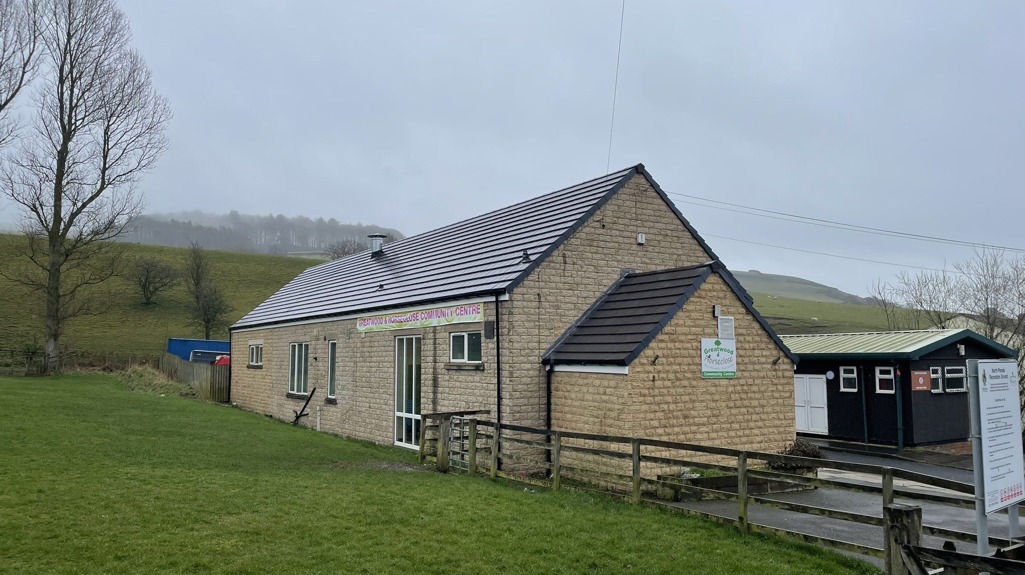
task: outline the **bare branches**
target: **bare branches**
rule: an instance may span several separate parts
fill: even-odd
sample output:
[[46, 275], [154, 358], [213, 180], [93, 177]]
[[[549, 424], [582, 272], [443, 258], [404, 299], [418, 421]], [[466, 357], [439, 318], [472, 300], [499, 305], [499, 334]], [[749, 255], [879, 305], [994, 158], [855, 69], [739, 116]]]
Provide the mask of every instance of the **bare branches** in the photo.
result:
[[[57, 343], [64, 321], [86, 311], [84, 292], [110, 278], [116, 270], [117, 251], [106, 244], [124, 233], [143, 206], [135, 187], [166, 147], [165, 130], [171, 115], [168, 102], [153, 89], [151, 75], [140, 55], [129, 46], [130, 31], [127, 19], [111, 0], [30, 0], [38, 16], [35, 39], [41, 59], [36, 106], [29, 131], [3, 167], [0, 182], [4, 195], [22, 208], [26, 241], [25, 254], [40, 272], [37, 278], [21, 278], [22, 284], [42, 292], [47, 302], [44, 317], [48, 363], [56, 361]], [[19, 1], [28, 7], [29, 0], [0, 0], [0, 6]]]
[[153, 298], [159, 293], [176, 285], [181, 278], [181, 274], [172, 265], [158, 259], [148, 258], [141, 258], [136, 260], [126, 272], [126, 278], [138, 287], [142, 296], [144, 304], [148, 305], [153, 303]]
[[24, 87], [30, 84], [38, 68], [41, 25], [40, 3], [36, 0], [0, 0], [0, 147], [12, 140], [17, 126], [9, 118], [9, 109], [18, 95]]

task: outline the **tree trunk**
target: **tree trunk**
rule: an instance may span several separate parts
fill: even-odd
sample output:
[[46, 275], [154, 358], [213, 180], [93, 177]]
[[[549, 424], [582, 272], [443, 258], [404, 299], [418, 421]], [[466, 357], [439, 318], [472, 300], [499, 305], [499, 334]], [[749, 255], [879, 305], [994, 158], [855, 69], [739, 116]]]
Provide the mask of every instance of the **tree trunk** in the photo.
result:
[[51, 241], [50, 256], [46, 294], [46, 304], [44, 322], [45, 352], [44, 362], [44, 372], [49, 374], [60, 373], [59, 341], [62, 327], [61, 292], [61, 256], [59, 243], [56, 247]]

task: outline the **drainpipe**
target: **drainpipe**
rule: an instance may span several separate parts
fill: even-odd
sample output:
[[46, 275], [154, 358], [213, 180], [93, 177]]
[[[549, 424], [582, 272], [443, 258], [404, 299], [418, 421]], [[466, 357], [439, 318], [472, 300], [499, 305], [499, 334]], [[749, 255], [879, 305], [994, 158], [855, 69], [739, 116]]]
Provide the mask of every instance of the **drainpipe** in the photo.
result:
[[552, 383], [554, 367], [554, 355], [552, 359], [546, 367], [546, 410], [545, 429], [552, 429]]
[[496, 422], [500, 427], [502, 420], [502, 380], [501, 357], [501, 342], [500, 315], [500, 296], [496, 292], [495, 297], [495, 322], [496, 354]]
[[860, 383], [860, 391], [863, 425], [863, 442], [867, 444], [869, 443], [867, 410], [867, 405], [866, 394], [867, 396], [866, 382], [864, 374], [864, 365], [859, 365], [858, 367]]
[[[549, 363], [546, 367], [546, 412], [545, 429], [552, 430], [552, 383], [554, 367], [554, 363]], [[551, 478], [553, 468], [551, 466], [552, 462], [552, 450], [546, 450], [546, 461], [549, 465], [549, 470], [548, 474]], [[552, 443], [552, 438], [550, 434], [545, 440], [550, 444]], [[555, 361], [553, 356], [552, 361]]]
[[902, 379], [899, 365], [895, 367], [895, 384], [896, 398], [897, 420], [897, 445], [898, 451], [902, 451], [904, 447], [904, 422], [902, 404]]
[[[499, 294], [495, 293], [495, 328], [496, 350], [496, 421], [496, 430], [500, 428], [502, 420], [502, 384], [501, 353], [500, 304]], [[501, 470], [502, 464], [501, 459], [496, 459], [496, 467]], [[495, 447], [497, 448], [498, 433], [496, 432], [496, 438]], [[495, 470], [491, 470], [494, 476]]]

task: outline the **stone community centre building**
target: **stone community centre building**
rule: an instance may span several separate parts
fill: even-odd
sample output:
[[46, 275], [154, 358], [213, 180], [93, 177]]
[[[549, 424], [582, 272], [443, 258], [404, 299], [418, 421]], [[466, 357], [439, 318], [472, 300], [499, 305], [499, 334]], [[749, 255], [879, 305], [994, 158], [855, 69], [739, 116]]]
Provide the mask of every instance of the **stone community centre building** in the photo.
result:
[[316, 387], [305, 423], [334, 434], [409, 447], [418, 446], [422, 414], [483, 409], [498, 423], [776, 451], [795, 438], [794, 358], [755, 309], [748, 295], [641, 164], [454, 224], [385, 245], [377, 237], [371, 250], [309, 268], [231, 327], [232, 370], [231, 399], [244, 408], [290, 421]]

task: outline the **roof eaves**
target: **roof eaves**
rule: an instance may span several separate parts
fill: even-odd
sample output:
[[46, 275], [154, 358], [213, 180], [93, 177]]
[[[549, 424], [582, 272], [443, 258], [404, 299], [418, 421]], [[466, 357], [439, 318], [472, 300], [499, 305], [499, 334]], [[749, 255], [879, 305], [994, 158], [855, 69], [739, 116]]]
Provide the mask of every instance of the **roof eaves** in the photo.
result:
[[1017, 359], [1019, 355], [1018, 351], [1011, 348], [968, 329], [963, 329], [948, 336], [911, 351], [910, 354], [911, 359], [917, 360], [926, 355], [958, 340], [965, 339], [969, 339], [991, 349], [1008, 357]]
[[559, 237], [553, 242], [540, 254], [515, 278], [506, 286], [505, 291], [510, 293], [517, 287], [544, 261], [557, 249], [574, 234], [595, 214], [630, 181], [633, 176], [643, 170], [643, 165], [639, 164], [626, 171], [618, 182], [610, 188], [608, 192], [599, 200]]
[[746, 294], [739, 282], [722, 262], [718, 261], [712, 262], [712, 269], [717, 272], [738, 297], [741, 301], [745, 308], [755, 319], [783, 352], [794, 364], [798, 364], [798, 356], [792, 352], [775, 331], [753, 305], [753, 300], [749, 297], [742, 297], [742, 294]]
[[623, 365], [630, 365], [648, 346], [700, 288], [705, 282], [712, 272], [712, 266], [705, 269], [681, 295], [673, 305], [666, 313], [659, 322], [654, 325], [650, 331], [624, 359]]
[[318, 322], [327, 321], [335, 318], [342, 320], [355, 315], [364, 315], [396, 308], [406, 308], [439, 303], [447, 301], [481, 297], [491, 295], [500, 295], [506, 292], [502, 289], [491, 289], [462, 294], [455, 297], [448, 296], [440, 298], [434, 298], [354, 309], [340, 312], [331, 312], [299, 318], [282, 319], [242, 324], [238, 322], [228, 327], [229, 333], [236, 330], [273, 327], [277, 325], [301, 322]]

